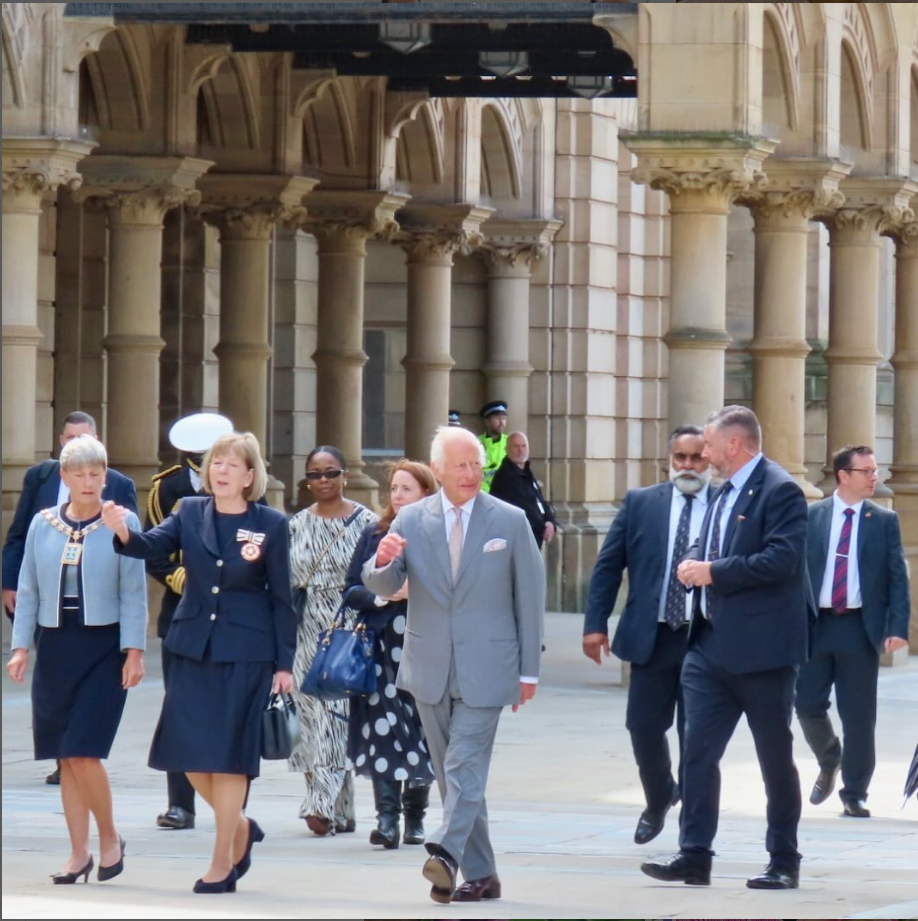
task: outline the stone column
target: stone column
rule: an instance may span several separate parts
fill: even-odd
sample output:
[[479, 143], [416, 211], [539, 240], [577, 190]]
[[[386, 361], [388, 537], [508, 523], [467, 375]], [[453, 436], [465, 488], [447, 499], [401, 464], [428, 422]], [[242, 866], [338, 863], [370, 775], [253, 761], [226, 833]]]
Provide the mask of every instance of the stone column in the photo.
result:
[[491, 211], [469, 206], [410, 206], [399, 212], [398, 218], [403, 231], [398, 238], [407, 254], [407, 351], [402, 363], [406, 371], [405, 391], [408, 396], [405, 417], [405, 455], [426, 462], [429, 456], [430, 444], [438, 426], [446, 424], [450, 395], [450, 372], [454, 364], [451, 354], [451, 287], [453, 260], [455, 252], [467, 253], [482, 241], [478, 227]]
[[729, 339], [726, 329], [726, 251], [727, 217], [731, 202], [740, 194], [763, 184], [762, 162], [773, 150], [776, 143], [760, 139], [723, 136], [723, 140], [682, 138], [644, 133], [621, 139], [638, 156], [638, 166], [632, 170], [632, 180], [667, 192], [670, 197], [671, 243], [670, 326], [665, 338], [669, 351], [669, 428], [688, 422], [700, 423], [712, 411], [722, 406], [724, 390], [724, 355]]
[[82, 169], [87, 183], [80, 192], [81, 198], [97, 197], [107, 211], [109, 224], [109, 308], [108, 331], [103, 342], [107, 353], [107, 425], [105, 439], [111, 465], [134, 480], [142, 502], [152, 476], [159, 469], [158, 448], [160, 376], [159, 357], [164, 344], [160, 332], [162, 234], [164, 215], [169, 209], [201, 200], [195, 184], [211, 162], [189, 158], [100, 156], [88, 158]]
[[[824, 354], [828, 367], [827, 414], [827, 455], [824, 479], [819, 485], [825, 494], [835, 489], [835, 480], [831, 465], [832, 454], [846, 444], [874, 444], [876, 429], [876, 369], [881, 356], [877, 344], [879, 250], [881, 233], [912, 216], [907, 203], [915, 187], [915, 183], [894, 179], [858, 179], [843, 180], [840, 187], [846, 198], [844, 206], [826, 219], [830, 233], [830, 280], [829, 345]], [[877, 494], [890, 495], [888, 487], [878, 487]]]
[[[220, 341], [214, 351], [219, 361], [220, 408], [232, 421], [237, 431], [250, 431], [257, 437], [266, 461], [271, 457], [271, 447], [267, 442], [269, 360], [273, 351], [269, 338], [270, 245], [275, 222], [303, 221], [306, 213], [301, 201], [317, 181], [304, 177], [231, 175], [217, 174], [203, 178], [201, 184], [207, 218], [218, 226], [220, 233]], [[271, 504], [283, 506], [283, 484], [272, 476], [269, 486]]]
[[484, 370], [487, 380], [485, 400], [504, 399], [509, 403], [510, 429], [529, 430], [529, 378], [532, 372], [529, 350], [530, 324], [530, 283], [533, 263], [547, 255], [551, 241], [560, 226], [558, 221], [490, 221], [485, 225], [486, 239], [480, 251], [487, 265], [487, 349]]
[[765, 189], [740, 197], [740, 202], [750, 207], [755, 223], [754, 338], [749, 348], [753, 359], [753, 407], [762, 425], [765, 451], [797, 479], [809, 499], [821, 499], [822, 492], [806, 480], [804, 458], [805, 360], [810, 350], [806, 338], [807, 239], [809, 222], [816, 210], [835, 209], [844, 199], [837, 186], [849, 168], [832, 162], [775, 159], [767, 162], [768, 184]]
[[894, 507], [899, 515], [903, 541], [912, 576], [913, 587], [910, 626], [910, 651], [918, 653], [918, 591], [915, 587], [918, 570], [918, 222], [913, 221], [898, 227], [895, 234], [896, 246], [896, 283], [895, 350], [891, 362], [895, 370], [894, 388], [894, 418], [892, 475], [888, 484], [895, 494]]
[[41, 336], [38, 326], [38, 278], [39, 222], [42, 198], [53, 194], [61, 184], [75, 190], [83, 180], [75, 166], [91, 151], [92, 144], [48, 138], [4, 138], [2, 146], [2, 390], [3, 397], [2, 459], [3, 531], [16, 505], [24, 471], [36, 461], [35, 407], [37, 394], [37, 349]]
[[[362, 471], [363, 367], [367, 360], [363, 347], [364, 305], [364, 274], [367, 236], [379, 236], [391, 240], [399, 230], [394, 213], [407, 202], [406, 196], [383, 192], [318, 190], [308, 197], [309, 221], [304, 229], [316, 237], [318, 245], [318, 303], [317, 348], [313, 358], [317, 368], [316, 443], [335, 445], [345, 454], [349, 469], [348, 495], [371, 508], [377, 506], [378, 484]], [[300, 481], [297, 501], [300, 507], [309, 503], [304, 481]]]

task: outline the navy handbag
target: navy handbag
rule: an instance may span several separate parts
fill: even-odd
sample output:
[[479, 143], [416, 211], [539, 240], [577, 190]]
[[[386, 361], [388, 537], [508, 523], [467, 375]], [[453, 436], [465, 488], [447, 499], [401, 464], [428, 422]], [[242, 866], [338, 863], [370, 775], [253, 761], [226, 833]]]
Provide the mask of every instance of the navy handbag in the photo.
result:
[[374, 644], [374, 633], [360, 619], [352, 629], [345, 626], [346, 605], [343, 600], [329, 629], [320, 633], [315, 655], [299, 689], [303, 694], [326, 700], [337, 700], [369, 695], [376, 691], [377, 677], [373, 656]]

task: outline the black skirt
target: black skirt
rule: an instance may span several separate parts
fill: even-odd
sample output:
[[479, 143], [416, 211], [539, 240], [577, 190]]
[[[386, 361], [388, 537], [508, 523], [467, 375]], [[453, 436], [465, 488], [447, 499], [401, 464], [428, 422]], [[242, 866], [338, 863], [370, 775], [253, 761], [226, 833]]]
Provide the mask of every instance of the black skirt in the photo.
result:
[[173, 773], [186, 772], [241, 774], [251, 777], [258, 777], [261, 757], [262, 721], [273, 679], [273, 662], [215, 662], [207, 658], [200, 662], [175, 654], [159, 722], [153, 738], [148, 764], [152, 768]]
[[128, 692], [122, 687], [122, 671], [126, 655], [120, 651], [120, 625], [84, 626], [79, 611], [67, 610], [62, 613], [60, 627], [40, 627], [36, 640], [36, 662], [32, 685], [34, 757], [39, 760], [79, 757], [108, 758], [123, 712]]

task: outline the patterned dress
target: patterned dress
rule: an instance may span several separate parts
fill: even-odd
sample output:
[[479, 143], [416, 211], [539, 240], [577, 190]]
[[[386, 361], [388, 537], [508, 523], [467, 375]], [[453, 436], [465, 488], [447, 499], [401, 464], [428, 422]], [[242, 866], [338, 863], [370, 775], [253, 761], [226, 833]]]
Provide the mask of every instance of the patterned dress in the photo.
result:
[[295, 593], [305, 588], [306, 600], [297, 631], [297, 644], [293, 670], [295, 699], [301, 726], [301, 741], [289, 759], [289, 769], [304, 773], [306, 780], [306, 794], [299, 811], [300, 818], [315, 815], [330, 821], [330, 833], [354, 827], [353, 777], [347, 766], [348, 701], [323, 701], [300, 693], [299, 688], [313, 658], [320, 632], [330, 626], [339, 607], [349, 562], [363, 530], [378, 519], [371, 511], [354, 501], [354, 512], [344, 518], [324, 518], [305, 508], [290, 520], [291, 581]]

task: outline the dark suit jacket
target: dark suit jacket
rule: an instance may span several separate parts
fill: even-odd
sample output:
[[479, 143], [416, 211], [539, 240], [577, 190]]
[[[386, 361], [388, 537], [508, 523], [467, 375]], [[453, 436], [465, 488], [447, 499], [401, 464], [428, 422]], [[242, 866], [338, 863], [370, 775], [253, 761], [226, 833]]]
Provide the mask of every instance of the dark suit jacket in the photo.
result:
[[[858, 521], [857, 559], [862, 601], [861, 621], [872, 645], [880, 653], [887, 636], [907, 638], [910, 608], [909, 585], [900, 532], [898, 515], [866, 499], [862, 506]], [[831, 496], [810, 506], [808, 517], [807, 558], [813, 596], [818, 601], [828, 559], [833, 500]]]
[[275, 663], [275, 670], [291, 671], [296, 639], [296, 620], [291, 599], [287, 518], [279, 510], [250, 502], [244, 529], [264, 534], [260, 557], [250, 562], [241, 557], [242, 542], [235, 542], [225, 556], [219, 552], [213, 498], [189, 497], [159, 526], [147, 532], [131, 532], [127, 545], [114, 538], [116, 551], [137, 558], [162, 557], [182, 549], [187, 573], [184, 590], [164, 643], [168, 651], [201, 662], [209, 645], [211, 659], [216, 662], [255, 661]]
[[[713, 634], [706, 650], [713, 660], [732, 674], [742, 674], [801, 664], [808, 658], [809, 621], [817, 617], [806, 568], [807, 503], [799, 484], [777, 464], [762, 456], [739, 495], [728, 517], [723, 522], [722, 553], [712, 564], [712, 583], [706, 590]], [[721, 495], [719, 490], [710, 501], [700, 535], [688, 556], [703, 559], [713, 515]], [[695, 620], [701, 616], [701, 589], [694, 589]]]
[[537, 480], [531, 471], [530, 462], [527, 461], [524, 468], [520, 468], [506, 456], [498, 468], [491, 482], [489, 494], [522, 509], [527, 517], [538, 547], [542, 548], [545, 525], [549, 522], [557, 526], [554, 512], [542, 493]]
[[670, 482], [629, 491], [614, 519], [595, 563], [589, 587], [583, 633], [607, 633], [607, 623], [616, 601], [625, 569], [628, 569], [628, 597], [612, 642], [612, 651], [619, 659], [641, 665], [646, 664], [651, 658], [656, 640], [661, 593], [665, 590], [670, 511], [674, 486]]
[[[55, 460], [36, 464], [26, 472], [16, 510], [3, 547], [2, 562], [2, 589], [16, 589], [23, 558], [27, 533], [34, 515], [46, 508], [56, 506], [61, 481], [59, 461]], [[112, 500], [137, 514], [137, 496], [135, 486], [132, 480], [110, 467], [106, 474], [106, 484], [102, 494], [103, 500]], [[47, 476], [42, 482], [42, 474], [47, 472]]]
[[387, 623], [400, 613], [407, 615], [407, 601], [390, 602], [383, 606], [375, 605], [376, 595], [364, 586], [362, 579], [362, 569], [367, 560], [374, 556], [384, 533], [379, 532], [377, 521], [366, 527], [355, 548], [345, 579], [344, 597], [349, 607], [357, 612], [371, 629], [378, 632], [384, 629]]

